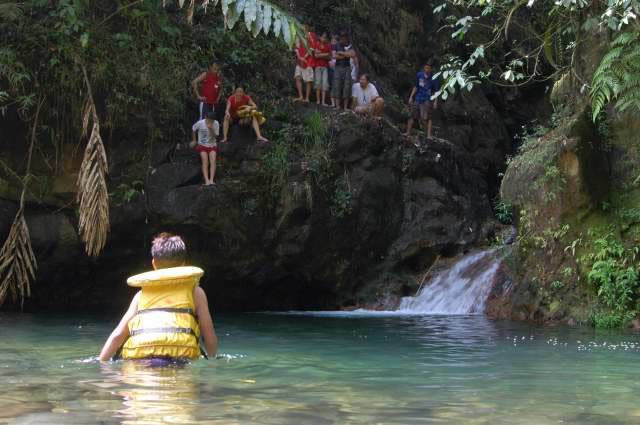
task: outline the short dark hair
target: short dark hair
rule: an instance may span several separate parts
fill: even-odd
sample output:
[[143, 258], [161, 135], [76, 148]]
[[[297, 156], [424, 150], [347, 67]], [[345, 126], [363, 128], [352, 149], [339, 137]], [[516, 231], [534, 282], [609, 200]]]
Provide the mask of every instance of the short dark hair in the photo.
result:
[[168, 268], [181, 266], [184, 264], [186, 256], [186, 246], [181, 237], [167, 232], [162, 232], [154, 237], [152, 244], [151, 252], [156, 268]]
[[341, 31], [339, 35], [342, 39], [343, 37], [349, 39], [349, 34], [345, 31]]
[[363, 77], [367, 79], [367, 81], [370, 81], [370, 78], [368, 74], [366, 73], [364, 73], [360, 75], [360, 79], [361, 78]]
[[212, 121], [216, 119], [216, 115], [215, 112], [208, 112], [205, 116], [206, 119], [212, 120]]

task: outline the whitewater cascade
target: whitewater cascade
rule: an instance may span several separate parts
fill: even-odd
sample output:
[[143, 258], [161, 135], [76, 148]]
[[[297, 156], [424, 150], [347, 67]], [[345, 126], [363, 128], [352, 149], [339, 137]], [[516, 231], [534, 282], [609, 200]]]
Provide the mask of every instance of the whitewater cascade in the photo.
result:
[[495, 250], [488, 250], [467, 255], [460, 259], [450, 268], [439, 273], [426, 283], [415, 297], [404, 297], [398, 309], [399, 312], [426, 314], [482, 314], [485, 310], [485, 304], [491, 290], [495, 276], [500, 264], [500, 259], [493, 255]]

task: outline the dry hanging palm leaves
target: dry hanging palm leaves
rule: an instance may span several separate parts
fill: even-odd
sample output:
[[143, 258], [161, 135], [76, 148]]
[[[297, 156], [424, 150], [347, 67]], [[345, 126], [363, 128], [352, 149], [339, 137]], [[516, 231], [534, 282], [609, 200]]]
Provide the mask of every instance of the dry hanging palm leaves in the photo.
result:
[[37, 105], [31, 133], [31, 139], [28, 153], [26, 175], [22, 181], [23, 185], [19, 207], [8, 235], [0, 251], [0, 304], [2, 304], [10, 294], [14, 302], [19, 298], [22, 307], [24, 303], [24, 298], [30, 296], [30, 281], [34, 279], [37, 266], [36, 260], [32, 249], [29, 232], [24, 215], [25, 198], [27, 187], [31, 177], [30, 170], [33, 148], [35, 144], [37, 123], [41, 107], [45, 99], [41, 99]]
[[92, 124], [92, 130], [85, 151], [78, 178], [78, 188], [77, 199], [79, 203], [79, 232], [82, 239], [85, 243], [85, 248], [88, 255], [97, 256], [105, 246], [109, 229], [109, 198], [106, 181], [108, 166], [106, 154], [100, 134], [100, 126], [90, 84], [85, 67], [81, 65], [87, 87], [88, 94], [83, 116], [83, 131], [86, 136], [90, 121]]
[[37, 266], [36, 261], [31, 245], [29, 231], [24, 216], [24, 210], [20, 208], [11, 227], [8, 237], [0, 251], [0, 274], [2, 281], [0, 284], [0, 305], [4, 302], [9, 294], [15, 302], [19, 296], [22, 306], [24, 303], [24, 298], [30, 296], [30, 281], [35, 278], [35, 271]]

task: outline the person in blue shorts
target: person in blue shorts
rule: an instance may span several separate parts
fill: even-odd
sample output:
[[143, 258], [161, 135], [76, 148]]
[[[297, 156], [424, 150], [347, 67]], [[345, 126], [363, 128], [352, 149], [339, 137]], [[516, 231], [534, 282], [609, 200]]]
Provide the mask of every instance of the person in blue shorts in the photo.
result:
[[437, 98], [432, 100], [432, 96], [440, 90], [440, 85], [438, 79], [433, 77], [433, 69], [432, 62], [428, 61], [423, 68], [416, 76], [416, 81], [409, 98], [409, 106], [411, 114], [407, 126], [405, 136], [410, 136], [415, 120], [418, 120], [422, 125], [423, 130], [426, 130], [428, 139], [432, 139], [432, 112], [438, 108], [438, 102]]

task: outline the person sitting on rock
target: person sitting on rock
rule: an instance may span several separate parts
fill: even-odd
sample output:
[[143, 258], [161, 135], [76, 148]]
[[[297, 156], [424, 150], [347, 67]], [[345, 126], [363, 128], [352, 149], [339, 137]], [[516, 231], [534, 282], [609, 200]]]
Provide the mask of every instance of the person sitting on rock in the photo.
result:
[[192, 131], [193, 139], [191, 143], [191, 147], [196, 149], [200, 154], [202, 166], [202, 172], [205, 186], [215, 185], [216, 161], [217, 153], [218, 149], [216, 140], [219, 135], [219, 124], [215, 117], [215, 112], [209, 112], [204, 119], [197, 121], [192, 127]]
[[380, 97], [377, 89], [374, 84], [369, 82], [369, 76], [366, 74], [362, 74], [359, 79], [359, 82], [354, 84], [352, 89], [353, 105], [354, 112], [372, 117], [379, 120], [382, 118], [384, 107], [384, 99]]
[[231, 124], [236, 123], [243, 126], [251, 125], [255, 133], [259, 143], [265, 143], [269, 141], [261, 135], [260, 124], [256, 114], [249, 114], [245, 117], [241, 117], [238, 110], [247, 105], [257, 111], [257, 106], [250, 96], [246, 95], [245, 91], [243, 86], [237, 86], [234, 90], [233, 94], [228, 98], [225, 116], [223, 126], [223, 138], [222, 143], [226, 143], [228, 141], [229, 129]]
[[120, 349], [122, 358], [126, 360], [149, 360], [152, 365], [163, 365], [197, 359], [201, 356], [199, 337], [203, 337], [206, 355], [215, 356], [218, 344], [205, 292], [198, 284], [204, 272], [200, 268], [185, 266], [186, 246], [183, 240], [178, 236], [162, 232], [153, 239], [151, 251], [153, 271], [130, 277], [127, 281], [129, 286], [140, 288], [139, 292], [134, 296], [127, 311], [104, 345], [99, 356], [100, 361], [105, 362], [110, 360]]
[[427, 139], [432, 139], [432, 117], [433, 111], [437, 109], [438, 103], [437, 98], [432, 101], [431, 97], [440, 90], [440, 85], [438, 79], [433, 77], [431, 61], [428, 61], [420, 72], [417, 73], [415, 86], [413, 88], [409, 98], [409, 106], [411, 113], [410, 119], [407, 124], [407, 130], [405, 136], [410, 136], [413, 126], [414, 120], [418, 120], [422, 125], [423, 130], [427, 131]]

